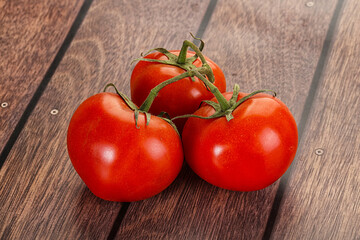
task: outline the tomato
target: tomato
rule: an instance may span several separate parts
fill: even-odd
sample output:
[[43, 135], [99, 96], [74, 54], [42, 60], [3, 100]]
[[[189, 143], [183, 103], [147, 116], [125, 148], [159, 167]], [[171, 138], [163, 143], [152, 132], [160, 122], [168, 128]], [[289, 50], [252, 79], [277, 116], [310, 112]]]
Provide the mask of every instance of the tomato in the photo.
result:
[[[161, 90], [150, 108], [149, 112], [155, 115], [157, 115], [164, 111], [168, 113], [171, 118], [181, 115], [190, 114], [194, 112], [199, 106], [202, 100], [207, 100], [213, 97], [212, 93], [208, 91], [202, 81], [195, 77], [194, 83], [189, 77], [169, 85]], [[142, 104], [152, 89], [160, 83], [179, 75], [185, 72], [185, 70], [175, 66], [160, 63], [141, 61], [139, 61], [133, 70], [131, 78], [131, 98], [134, 103], [138, 105]], [[222, 92], [226, 91], [226, 84], [224, 75], [220, 68], [212, 61], [205, 57], [207, 62], [213, 71], [215, 79], [214, 84]], [[167, 60], [167, 57], [163, 53], [155, 52], [146, 56], [145, 58], [157, 59], [162, 60]], [[186, 121], [185, 118], [174, 121], [180, 133]], [[196, 67], [200, 67], [202, 65], [201, 61], [198, 57], [193, 63]], [[179, 55], [179, 50], [169, 51], [175, 55]], [[193, 56], [194, 52], [188, 52], [187, 57]]]
[[[189, 165], [195, 173], [208, 182], [222, 188], [238, 191], [252, 191], [264, 188], [272, 184], [283, 175], [290, 165], [295, 156], [298, 140], [298, 136], [296, 122], [285, 104], [278, 99], [270, 95], [262, 93], [254, 96], [245, 101], [233, 111], [234, 118], [228, 122], [225, 117], [206, 119], [190, 118], [185, 125], [182, 135], [185, 158]], [[214, 114], [214, 109], [208, 105], [203, 105], [193, 115], [208, 116]], [[225, 93], [225, 98], [230, 99], [232, 93]], [[239, 93], [238, 100], [248, 94]]]
[[134, 113], [118, 95], [113, 93], [99, 93], [87, 99], [77, 108], [70, 121], [67, 134], [67, 145], [70, 158], [75, 169], [88, 188], [97, 196], [106, 200], [125, 202], [135, 201], [148, 198], [160, 192], [170, 185], [179, 173], [183, 162], [183, 154], [181, 141], [179, 136], [172, 126], [164, 120], [152, 115], [148, 126], [146, 123], [145, 114], [140, 113], [138, 119], [138, 129], [135, 125]]

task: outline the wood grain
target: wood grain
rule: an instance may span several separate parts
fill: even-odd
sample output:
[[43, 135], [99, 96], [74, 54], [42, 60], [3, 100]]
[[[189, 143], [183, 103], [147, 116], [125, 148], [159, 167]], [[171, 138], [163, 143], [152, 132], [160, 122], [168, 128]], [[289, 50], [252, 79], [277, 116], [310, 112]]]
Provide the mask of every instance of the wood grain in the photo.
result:
[[9, 107], [4, 108], [0, 108], [0, 151], [1, 153], [5, 145], [34, 93], [42, 80], [51, 63], [64, 40], [84, 0], [72, 1], [73, 0], [58, 1], [30, 1], [23, 0], [19, 1], [1, 1], [0, 8], [0, 103], [7, 102]]
[[[285, 102], [293, 113], [297, 121], [299, 121], [327, 32], [336, 1], [317, 1], [313, 8], [306, 7], [305, 3], [293, 0], [281, 1], [219, 1], [204, 36], [206, 43], [204, 53], [218, 63], [225, 73], [229, 91], [236, 81], [244, 92], [249, 92], [262, 88], [268, 88], [276, 90], [280, 99]], [[155, 197], [139, 203], [131, 204], [117, 235], [118, 239], [128, 239], [132, 238], [143, 239], [248, 239], [261, 239], [263, 235], [278, 185], [278, 182], [268, 188], [256, 192], [242, 193], [228, 191], [211, 186], [200, 179], [187, 168], [184, 168], [178, 179], [169, 189]]]
[[360, 39], [354, 36], [360, 36], [360, 3], [355, 0], [344, 1], [342, 13], [338, 24], [323, 77], [319, 83], [319, 87], [306, 129], [296, 163], [282, 202], [278, 217], [273, 232], [273, 239], [360, 239], [360, 177], [359, 173], [360, 145], [359, 129], [360, 123], [360, 104], [359, 100], [360, 84]]
[[[121, 203], [106, 202], [92, 195], [75, 172], [68, 157], [66, 149], [66, 132], [70, 117], [80, 103], [91, 95], [100, 92], [107, 83], [114, 82], [122, 92], [129, 93], [129, 81], [132, 68], [131, 60], [138, 57], [140, 53], [157, 45], [172, 48], [179, 47], [184, 39], [189, 37], [188, 32], [196, 32], [209, 1], [174, 1], [170, 4], [165, 0], [148, 3], [141, 1], [100, 1], [94, 1], [83, 23], [36, 107], [32, 113], [0, 172], [0, 234], [7, 239], [54, 239], [105, 239], [109, 233], [121, 207]], [[50, 114], [51, 109], [58, 109], [59, 113], [55, 115]]]

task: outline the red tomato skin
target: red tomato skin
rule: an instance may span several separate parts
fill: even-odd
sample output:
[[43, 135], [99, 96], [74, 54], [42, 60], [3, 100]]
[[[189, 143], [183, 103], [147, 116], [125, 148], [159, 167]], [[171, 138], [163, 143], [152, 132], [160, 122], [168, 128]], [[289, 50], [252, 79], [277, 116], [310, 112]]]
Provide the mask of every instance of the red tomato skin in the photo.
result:
[[183, 152], [180, 138], [171, 125], [156, 116], [151, 116], [150, 124], [146, 127], [144, 114], [139, 114], [138, 122], [139, 130], [135, 126], [134, 113], [119, 96], [113, 93], [99, 93], [89, 98], [82, 103], [75, 112], [70, 122], [67, 135], [67, 144], [69, 156], [75, 169], [88, 188], [97, 196], [103, 199], [112, 201], [127, 202], [142, 200], [158, 194], [171, 184], [180, 171], [183, 161]]
[[[192, 82], [191, 78], [185, 78], [167, 86], [162, 89], [154, 101], [149, 111], [151, 114], [158, 115], [163, 111], [167, 112], [170, 116], [172, 118], [179, 115], [190, 114], [197, 110], [202, 100], [208, 100], [214, 97], [210, 91], [208, 91], [202, 81], [195, 77], [195, 82]], [[131, 87], [131, 98], [134, 103], [140, 106], [153, 88], [162, 82], [179, 75], [186, 71], [176, 66], [174, 66], [158, 63], [139, 61], [136, 65], [132, 73], [130, 85]], [[221, 69], [211, 60], [206, 57], [205, 58], [212, 69], [215, 77], [214, 85], [219, 88], [220, 92], [226, 91], [226, 84], [225, 77]], [[155, 52], [146, 56], [146, 58], [165, 60], [168, 59], [163, 53]], [[179, 132], [181, 132], [186, 121], [186, 119], [176, 119], [174, 122], [178, 128]], [[193, 64], [197, 67], [201, 67], [201, 60], [197, 59]], [[172, 50], [171, 53], [178, 55], [180, 51], [176, 50]], [[187, 57], [193, 56], [194, 52], [188, 52]]]
[[[234, 119], [228, 122], [225, 117], [207, 120], [195, 118], [190, 118], [185, 125], [182, 135], [185, 159], [194, 172], [209, 183], [222, 188], [237, 191], [253, 191], [262, 189], [272, 184], [284, 174], [295, 157], [298, 141], [298, 135], [296, 123], [292, 115], [286, 105], [278, 99], [267, 94], [258, 94], [243, 102], [233, 113]], [[207, 116], [213, 115], [214, 111], [212, 107], [205, 105], [196, 111], [194, 115]], [[230, 99], [232, 93], [224, 93], [225, 98]], [[238, 99], [248, 95], [240, 92]]]

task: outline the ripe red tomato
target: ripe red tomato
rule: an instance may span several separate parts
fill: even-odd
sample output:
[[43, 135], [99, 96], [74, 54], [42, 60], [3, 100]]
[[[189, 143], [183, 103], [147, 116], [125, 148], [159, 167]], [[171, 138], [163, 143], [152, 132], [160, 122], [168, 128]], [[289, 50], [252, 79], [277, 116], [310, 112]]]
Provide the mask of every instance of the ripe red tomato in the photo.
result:
[[135, 201], [148, 198], [160, 192], [170, 185], [179, 173], [183, 162], [183, 154], [181, 141], [179, 136], [171, 125], [159, 117], [151, 116], [150, 122], [148, 126], [143, 113], [139, 113], [138, 124], [139, 129], [135, 127], [134, 113], [118, 95], [113, 93], [101, 93], [93, 96], [84, 101], [75, 112], [70, 122], [67, 135], [67, 144], [69, 156], [76, 171], [91, 191], [97, 196], [106, 200], [125, 202]]
[[[195, 83], [190, 78], [186, 78], [167, 86], [161, 90], [150, 108], [149, 112], [155, 115], [159, 114], [163, 111], [167, 112], [171, 118], [181, 115], [193, 113], [199, 106], [202, 100], [208, 100], [213, 97], [212, 93], [208, 91], [202, 81], [195, 77]], [[179, 75], [185, 72], [185, 70], [175, 66], [152, 62], [139, 61], [132, 72], [131, 81], [131, 98], [134, 103], [140, 106], [144, 101], [152, 89], [159, 84], [164, 81]], [[224, 75], [221, 69], [211, 60], [205, 57], [207, 62], [213, 71], [215, 79], [214, 84], [222, 92], [226, 91], [226, 84]], [[167, 57], [163, 53], [155, 52], [144, 57], [147, 58], [162, 60], [167, 60]], [[185, 118], [174, 121], [180, 133], [186, 121]], [[201, 67], [201, 61], [198, 57], [193, 64], [197, 67]], [[170, 52], [176, 55], [181, 51], [175, 50]], [[194, 52], [188, 52], [187, 57], [193, 56]]]
[[[293, 117], [285, 104], [278, 99], [268, 94], [257, 94], [244, 102], [233, 111], [234, 118], [228, 122], [225, 117], [213, 119], [206, 119], [190, 118], [185, 125], [182, 136], [185, 158], [192, 169], [202, 178], [212, 184], [225, 189], [240, 191], [252, 191], [264, 188], [273, 183], [284, 174], [293, 160], [296, 152], [298, 140], [297, 126]], [[194, 115], [209, 116], [214, 113], [214, 108], [204, 104]], [[225, 98], [230, 99], [232, 93], [224, 93]], [[240, 92], [238, 99], [248, 95]]]

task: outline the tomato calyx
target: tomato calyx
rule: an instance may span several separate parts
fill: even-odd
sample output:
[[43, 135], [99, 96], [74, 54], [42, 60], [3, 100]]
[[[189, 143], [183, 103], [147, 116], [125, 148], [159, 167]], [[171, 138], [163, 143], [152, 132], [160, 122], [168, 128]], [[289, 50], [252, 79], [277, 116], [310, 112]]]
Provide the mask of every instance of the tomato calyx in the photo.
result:
[[[195, 76], [201, 80], [204, 84], [206, 88], [214, 94], [217, 98], [219, 102], [222, 109], [228, 109], [229, 107], [227, 100], [223, 97], [220, 91], [213, 83], [215, 81], [214, 74], [211, 67], [207, 62], [200, 49], [204, 44], [201, 39], [195, 38], [202, 42], [200, 48], [193, 43], [189, 41], [185, 40], [182, 48], [179, 54], [179, 58], [183, 58], [181, 53], [185, 53], [186, 58], [186, 52], [189, 46], [194, 50], [196, 54], [195, 56], [200, 58], [202, 63], [202, 67], [195, 67], [194, 65], [184, 73], [162, 82], [151, 90], [147, 97], [139, 109], [148, 112], [155, 98], [161, 89], [170, 84], [185, 78], [188, 77], [193, 78]], [[163, 60], [149, 59], [144, 58], [144, 61], [157, 62], [163, 62]], [[161, 51], [164, 50], [161, 48], [157, 48]], [[178, 56], [174, 55], [177, 59]], [[186, 59], [190, 59], [193, 57], [188, 58]]]
[[253, 96], [260, 93], [271, 92], [273, 95], [273, 97], [277, 97], [275, 96], [277, 95], [275, 91], [269, 89], [265, 89], [253, 91], [253, 92], [242, 98], [237, 101], [238, 96], [240, 91], [240, 88], [238, 84], [236, 84], [234, 85], [233, 94], [229, 102], [230, 107], [225, 111], [225, 116], [228, 122], [229, 121], [232, 119], [233, 119], [232, 112], [244, 102]]
[[[205, 45], [204, 41], [200, 38], [196, 38], [192, 33], [190, 33], [193, 38], [200, 41], [200, 46], [198, 47], [193, 43], [187, 40], [184, 41], [181, 49], [179, 55], [176, 55], [164, 48], [157, 48], [151, 49], [146, 52], [141, 54], [141, 58], [134, 59], [132, 62], [141, 61], [153, 62], [170, 65], [180, 67], [178, 68], [184, 69], [187, 73], [194, 69], [198, 68], [193, 64], [195, 60], [199, 57], [202, 63], [202, 67], [207, 66], [211, 69], [208, 65], [205, 58], [202, 53], [201, 53]], [[146, 58], [144, 57], [153, 51], [157, 51], [165, 55], [169, 59], [165, 60]], [[195, 55], [187, 58], [187, 52], [189, 47], [195, 51]], [[206, 74], [211, 82], [213, 83], [215, 80], [212, 74]], [[189, 76], [194, 83], [195, 81], [194, 76]]]
[[253, 92], [242, 98], [237, 101], [238, 96], [240, 91], [240, 88], [238, 84], [234, 84], [233, 92], [232, 96], [228, 102], [225, 98], [227, 105], [224, 105], [224, 97], [220, 97], [217, 93], [214, 93], [215, 96], [218, 101], [218, 102], [207, 100], [202, 101], [202, 103], [204, 103], [212, 107], [215, 111], [215, 113], [211, 115], [206, 117], [192, 114], [188, 114], [180, 116], [175, 117], [171, 119], [172, 121], [179, 118], [185, 118], [194, 117], [202, 119], [211, 119], [223, 117], [225, 116], [228, 122], [234, 118], [232, 114], [234, 110], [238, 107], [244, 102], [253, 96], [260, 93], [269, 92], [273, 93], [273, 97], [276, 97], [276, 92], [272, 90], [266, 89], [258, 90]]
[[[179, 56], [176, 55], [164, 48], [155, 48], [148, 51], [148, 52], [144, 54], [143, 53], [140, 55], [144, 56], [148, 54], [153, 51], [156, 51], [161, 53], [165, 55], [168, 59], [166, 60], [155, 59], [145, 58], [144, 57], [135, 59], [134, 61], [141, 61], [154, 62], [169, 65], [175, 66], [185, 70], [185, 71], [189, 71], [197, 67], [192, 63], [199, 57], [195, 54], [194, 56], [187, 58], [185, 58], [183, 62], [179, 62]], [[193, 82], [195, 81], [194, 77], [190, 77]]]
[[[138, 118], [140, 113], [146, 114], [145, 115], [146, 121], [146, 125], [149, 125], [151, 117], [151, 114], [148, 112], [141, 109], [137, 107], [137, 105], [132, 102], [126, 95], [118, 91], [118, 90], [114, 84], [113, 83], [109, 83], [105, 86], [104, 91], [105, 92], [109, 87], [113, 87], [115, 91], [122, 99], [131, 110], [134, 111], [135, 125], [135, 126], [138, 130], [140, 128], [138, 125]], [[164, 120], [170, 124], [175, 130], [179, 135], [180, 135], [175, 125], [172, 121], [169, 116], [166, 112], [163, 112], [156, 116]]]
[[109, 83], [105, 86], [104, 91], [105, 92], [109, 87], [113, 87], [116, 92], [122, 99], [130, 109], [134, 111], [135, 122], [136, 128], [140, 129], [139, 128], [138, 123], [138, 117], [140, 112], [145, 114], [146, 118], [146, 125], [149, 125], [151, 116], [151, 114], [145, 111], [139, 110], [139, 108], [124, 94], [118, 91], [118, 90], [114, 84], [113, 83]]

